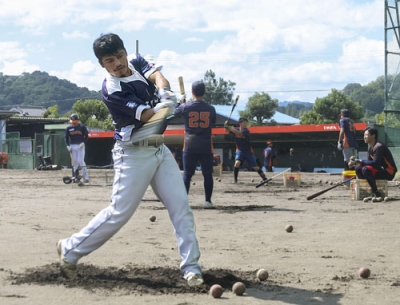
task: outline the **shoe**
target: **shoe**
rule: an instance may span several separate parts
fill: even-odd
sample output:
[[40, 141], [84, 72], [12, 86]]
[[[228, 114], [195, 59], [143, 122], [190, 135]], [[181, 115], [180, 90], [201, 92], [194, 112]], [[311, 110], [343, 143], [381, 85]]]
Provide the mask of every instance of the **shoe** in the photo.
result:
[[215, 209], [215, 207], [212, 202], [208, 201], [205, 201], [204, 205], [204, 209]]
[[237, 184], [239, 182], [237, 180], [233, 180], [232, 182], [233, 184]]
[[187, 282], [189, 287], [196, 287], [201, 285], [205, 282], [204, 281], [201, 274], [197, 274], [190, 272], [186, 277]]
[[89, 183], [89, 179], [85, 179], [84, 182], [85, 183]]
[[376, 198], [380, 198], [381, 196], [380, 192], [377, 191], [372, 193], [367, 197], [363, 199], [366, 201], [371, 200], [375, 200]]
[[67, 261], [62, 251], [62, 240], [59, 240], [57, 244], [57, 251], [59, 256], [60, 262], [60, 271], [62, 276], [68, 279], [73, 280], [75, 279], [77, 275], [77, 270], [76, 272], [77, 266]]

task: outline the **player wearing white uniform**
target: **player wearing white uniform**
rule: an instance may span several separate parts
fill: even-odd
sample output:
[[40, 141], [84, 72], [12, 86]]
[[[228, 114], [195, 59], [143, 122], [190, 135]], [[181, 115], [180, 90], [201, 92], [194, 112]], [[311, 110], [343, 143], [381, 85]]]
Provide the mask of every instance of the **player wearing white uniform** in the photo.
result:
[[127, 53], [122, 40], [116, 34], [105, 34], [96, 39], [93, 45], [94, 52], [101, 66], [106, 69], [109, 74], [103, 82], [102, 91], [102, 97], [112, 116], [116, 128], [114, 137], [116, 141], [113, 151], [115, 175], [110, 205], [98, 213], [84, 229], [68, 238], [61, 240], [57, 243], [57, 249], [59, 254], [61, 273], [69, 279], [76, 278], [76, 265], [79, 259], [100, 247], [122, 228], [125, 223], [131, 218], [142, 199], [149, 185], [167, 209], [174, 228], [178, 243], [178, 249], [182, 259], [180, 267], [189, 286], [197, 286], [203, 283], [201, 267], [199, 263], [200, 252], [195, 231], [194, 217], [188, 202], [188, 197], [179, 168], [171, 152], [162, 142], [162, 136], [155, 139], [151, 138], [137, 142], [131, 141], [131, 135], [135, 132], [157, 112], [163, 107], [174, 107], [176, 103], [169, 88], [169, 83], [160, 72], [161, 67], [148, 62], [138, 54], [128, 63]]
[[78, 182], [79, 168], [83, 169], [82, 170], [83, 176], [85, 184], [89, 182], [89, 177], [85, 161], [84, 162], [85, 154], [85, 145], [88, 139], [88, 133], [87, 129], [84, 124], [79, 122], [79, 118], [77, 114], [72, 114], [70, 117], [70, 125], [68, 125], [65, 131], [65, 143], [69, 152], [70, 152], [72, 166], [73, 170], [72, 171], [73, 181]]

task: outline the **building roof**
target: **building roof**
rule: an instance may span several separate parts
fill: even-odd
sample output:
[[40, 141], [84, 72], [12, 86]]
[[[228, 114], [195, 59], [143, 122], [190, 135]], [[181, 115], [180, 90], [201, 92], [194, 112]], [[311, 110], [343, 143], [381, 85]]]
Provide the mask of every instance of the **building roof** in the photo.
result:
[[42, 117], [46, 109], [40, 106], [31, 106], [17, 105], [12, 108], [11, 107], [10, 111], [15, 111], [21, 116], [28, 116], [32, 117], [33, 116], [38, 117]]
[[[275, 111], [275, 113], [271, 119], [266, 121], [269, 122], [274, 121], [282, 125], [287, 125], [300, 124], [300, 120], [277, 111]], [[217, 113], [224, 116], [229, 117], [229, 115], [232, 109], [232, 106], [228, 105], [213, 105], [215, 108]], [[239, 111], [241, 111], [245, 110], [245, 105], [237, 105], [234, 110], [231, 116], [231, 119], [238, 121], [240, 116], [239, 115]]]

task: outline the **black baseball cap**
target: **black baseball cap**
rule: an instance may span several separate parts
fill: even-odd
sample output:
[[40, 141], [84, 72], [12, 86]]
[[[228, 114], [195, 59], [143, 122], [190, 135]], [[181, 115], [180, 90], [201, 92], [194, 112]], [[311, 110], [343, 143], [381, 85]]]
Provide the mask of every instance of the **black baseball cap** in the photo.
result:
[[345, 115], [343, 116], [348, 117], [349, 113], [348, 109], [342, 109], [340, 115]]
[[192, 91], [195, 96], [204, 96], [205, 92], [205, 85], [203, 81], [201, 79], [200, 81], [196, 81], [192, 83]]
[[242, 123], [244, 121], [248, 122], [248, 119], [244, 117], [240, 117], [242, 118], [239, 118], [238, 123]]

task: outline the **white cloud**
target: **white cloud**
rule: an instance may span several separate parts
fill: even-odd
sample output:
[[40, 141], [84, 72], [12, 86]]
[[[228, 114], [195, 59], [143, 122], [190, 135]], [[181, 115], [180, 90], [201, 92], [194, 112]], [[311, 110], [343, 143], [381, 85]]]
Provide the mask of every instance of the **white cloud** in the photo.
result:
[[62, 34], [63, 38], [68, 39], [83, 38], [87, 38], [90, 36], [87, 33], [76, 30], [70, 33], [64, 32]]
[[3, 66], [0, 70], [4, 75], [20, 75], [23, 73], [31, 73], [35, 71], [39, 70], [39, 67], [28, 63], [24, 60], [19, 60], [11, 62], [7, 61], [3, 61]]

